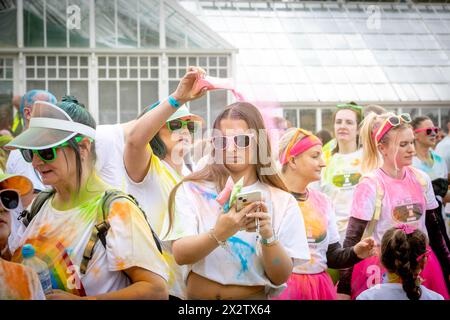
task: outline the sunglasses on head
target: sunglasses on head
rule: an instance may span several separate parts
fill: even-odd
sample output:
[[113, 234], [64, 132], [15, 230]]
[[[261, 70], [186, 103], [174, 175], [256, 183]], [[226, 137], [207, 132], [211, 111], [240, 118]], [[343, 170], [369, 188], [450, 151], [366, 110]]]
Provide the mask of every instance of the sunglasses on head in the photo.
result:
[[[61, 148], [64, 147], [69, 146], [69, 142], [67, 141], [57, 146], [50, 148], [38, 150], [26, 149], [20, 149], [20, 151], [25, 161], [31, 163], [33, 159], [33, 154], [37, 154], [40, 159], [46, 163], [49, 163], [55, 160], [57, 156], [56, 151], [57, 148]], [[80, 136], [76, 137], [75, 136], [75, 141], [78, 143], [85, 137]]]
[[3, 189], [5, 190], [0, 190], [0, 204], [4, 209], [9, 210], [13, 210], [17, 208], [19, 204], [19, 194], [16, 190], [8, 189]]
[[253, 136], [253, 134], [238, 134], [240, 135], [224, 136], [216, 136], [212, 138], [212, 143], [214, 148], [219, 150], [223, 150], [227, 148], [230, 143], [230, 139], [233, 142], [236, 147], [241, 149], [249, 147], [251, 139]]
[[435, 127], [429, 127], [427, 128], [416, 129], [415, 132], [417, 133], [421, 132], [426, 131], [426, 135], [430, 136], [430, 134], [431, 136], [433, 132], [435, 136], [436, 135], [439, 133], [440, 129], [441, 128]]
[[192, 120], [186, 120], [177, 119], [167, 122], [167, 126], [170, 131], [173, 131], [181, 129], [185, 127], [192, 133], [196, 131], [197, 126], [196, 122]]
[[378, 129], [376, 132], [373, 137], [378, 143], [384, 135], [391, 129], [398, 126], [402, 123], [411, 123], [412, 119], [408, 113], [403, 113], [399, 115], [397, 115], [393, 114], [388, 117]]

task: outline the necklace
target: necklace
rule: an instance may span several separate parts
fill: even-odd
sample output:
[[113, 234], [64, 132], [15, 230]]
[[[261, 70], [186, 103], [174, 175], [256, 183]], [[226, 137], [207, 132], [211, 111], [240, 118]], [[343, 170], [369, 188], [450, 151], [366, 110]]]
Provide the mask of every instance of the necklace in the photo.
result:
[[297, 201], [301, 201], [302, 202], [306, 201], [309, 197], [309, 191], [310, 190], [306, 189], [306, 192], [302, 193], [292, 192], [291, 193]]

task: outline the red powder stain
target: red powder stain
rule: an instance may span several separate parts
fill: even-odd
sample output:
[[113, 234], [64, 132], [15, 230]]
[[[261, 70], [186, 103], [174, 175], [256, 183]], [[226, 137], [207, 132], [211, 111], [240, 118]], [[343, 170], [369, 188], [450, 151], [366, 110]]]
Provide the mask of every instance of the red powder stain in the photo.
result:
[[6, 287], [10, 289], [10, 291], [15, 293], [16, 299], [21, 300], [31, 300], [31, 293], [29, 283], [30, 279], [25, 271], [27, 270], [21, 265], [15, 263], [11, 263], [6, 261], [0, 261], [1, 264], [0, 267], [4, 271], [3, 276], [5, 283]]

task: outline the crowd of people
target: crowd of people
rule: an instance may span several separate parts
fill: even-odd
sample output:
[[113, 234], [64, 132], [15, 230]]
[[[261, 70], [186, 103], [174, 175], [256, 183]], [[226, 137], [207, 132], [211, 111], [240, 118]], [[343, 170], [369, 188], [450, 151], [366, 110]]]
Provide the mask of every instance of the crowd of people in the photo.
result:
[[[260, 110], [251, 102], [239, 101], [224, 107], [209, 130], [205, 130], [203, 117], [190, 112], [185, 104], [205, 95], [210, 88], [198, 84], [206, 72], [199, 67], [190, 67], [171, 95], [151, 104], [135, 119], [126, 123], [99, 125], [81, 102], [87, 97], [56, 97], [50, 92], [36, 88], [13, 100], [16, 111], [1, 106], [0, 170], [0, 299], [144, 299], [335, 300], [339, 299], [438, 300], [449, 299], [450, 281], [449, 221], [445, 209], [449, 202], [450, 135], [437, 144], [441, 130], [426, 115], [411, 119], [409, 114], [394, 114], [377, 105], [361, 106], [353, 102], [337, 105], [333, 116], [334, 134], [322, 130], [316, 134], [281, 121], [277, 134], [272, 134]], [[22, 264], [26, 257], [22, 250], [29, 245], [48, 267], [52, 290], [44, 294], [41, 280], [31, 268]], [[192, 151], [199, 146], [202, 152], [194, 156]]]

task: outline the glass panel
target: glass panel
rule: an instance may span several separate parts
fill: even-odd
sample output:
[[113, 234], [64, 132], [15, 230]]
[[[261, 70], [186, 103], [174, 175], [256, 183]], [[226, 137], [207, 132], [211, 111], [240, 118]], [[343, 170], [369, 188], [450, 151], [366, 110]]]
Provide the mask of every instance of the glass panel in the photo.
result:
[[316, 111], [313, 109], [300, 109], [300, 127], [307, 130], [314, 132], [316, 131]]
[[84, 104], [86, 108], [89, 108], [89, 103], [88, 98], [89, 100], [88, 85], [88, 81], [71, 81], [70, 84], [70, 94], [75, 96], [80, 103]]
[[12, 96], [13, 92], [13, 82], [11, 81], [0, 81], [0, 95], [3, 95]]
[[[80, 13], [79, 18], [80, 18], [79, 25], [79, 29], [77, 28], [69, 27], [69, 35], [70, 47], [89, 47], [89, 24], [90, 26], [89, 17], [89, 2], [85, 0], [69, 0], [69, 9], [71, 5], [76, 5], [80, 9]], [[68, 18], [75, 13], [72, 11], [70, 11]], [[77, 21], [71, 21], [76, 22]]]
[[[152, 104], [157, 101], [158, 101], [158, 82], [156, 81], [141, 81], [141, 110], [142, 110], [147, 106]], [[172, 92], [174, 91], [169, 91]]]
[[137, 0], [117, 0], [117, 35], [118, 47], [135, 48], [137, 47], [137, 20], [136, 18], [138, 14], [137, 9]]
[[47, 47], [66, 47], [66, 43], [67, 39], [66, 34], [66, 2], [58, 0], [46, 0], [46, 19], [47, 23], [46, 27], [47, 39]]
[[17, 16], [16, 1], [3, 2], [0, 11], [0, 47], [17, 47], [17, 32], [16, 27], [17, 29], [16, 16]]
[[23, 2], [24, 10], [24, 43], [25, 47], [44, 47], [44, 40], [43, 11], [44, 6], [43, 4], [43, 0], [26, 0]]
[[45, 81], [33, 80], [29, 80], [25, 83], [27, 84], [27, 88], [26, 91], [29, 91], [35, 89], [46, 90], [45, 83]]
[[450, 121], [450, 106], [442, 108], [440, 108], [441, 120], [441, 129], [448, 133], [448, 124]]
[[284, 109], [283, 112], [283, 117], [293, 125], [291, 126], [297, 127], [297, 110], [295, 109]]
[[120, 81], [120, 122], [127, 122], [131, 120], [136, 118], [138, 114], [138, 81]]
[[450, 100], [450, 85], [448, 84], [434, 84], [433, 87], [434, 89], [437, 93], [440, 99], [441, 100], [445, 101], [446, 100]]
[[415, 91], [416, 91], [418, 95], [420, 100], [426, 100], [424, 101], [431, 100], [438, 100], [438, 98], [435, 93], [431, 85], [425, 84], [414, 84], [413, 87]]
[[63, 96], [68, 94], [69, 93], [67, 87], [67, 81], [63, 80], [55, 81], [50, 81], [49, 79], [48, 84], [48, 91], [50, 91], [56, 97], [59, 102]]
[[97, 47], [116, 47], [115, 22], [115, 8], [112, 4], [110, 0], [95, 0], [95, 20], [96, 26], [95, 30], [96, 34], [96, 43]]
[[99, 124], [112, 124], [117, 123], [117, 98], [116, 81], [99, 81]]
[[165, 12], [166, 44], [168, 48], [222, 48], [221, 44], [216, 41], [208, 34], [194, 25], [189, 21], [179, 14], [166, 3], [165, 6]]
[[326, 130], [330, 132], [331, 134], [334, 130], [333, 123], [333, 117], [334, 109], [323, 109], [321, 110], [322, 122], [322, 130]]

